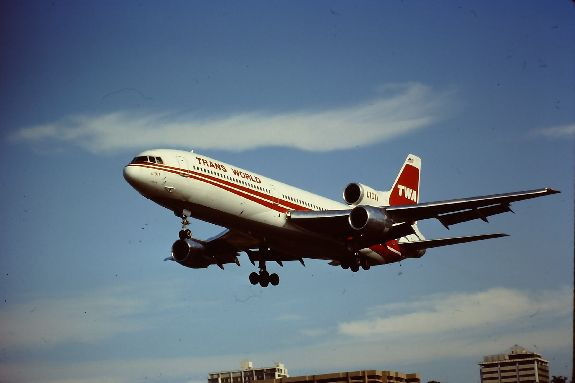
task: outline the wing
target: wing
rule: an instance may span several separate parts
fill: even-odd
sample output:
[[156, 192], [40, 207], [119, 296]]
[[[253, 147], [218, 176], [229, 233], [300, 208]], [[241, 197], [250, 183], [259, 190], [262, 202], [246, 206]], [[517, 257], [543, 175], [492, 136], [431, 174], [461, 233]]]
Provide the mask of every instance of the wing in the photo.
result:
[[211, 238], [202, 242], [211, 250], [218, 251], [216, 250], [227, 251], [242, 251], [259, 246], [260, 241], [250, 235], [234, 230], [226, 229], [226, 230]]
[[214, 259], [214, 263], [221, 267], [226, 263], [239, 263], [237, 257], [239, 252], [245, 252], [252, 264], [259, 261], [274, 261], [283, 266], [282, 261], [298, 261], [304, 265], [303, 257], [293, 254], [286, 254], [278, 251], [278, 249], [265, 247], [266, 241], [254, 237], [246, 233], [235, 230], [226, 229], [225, 231], [207, 240], [198, 242], [203, 244]]
[[214, 258], [214, 263], [222, 267], [223, 264], [230, 263], [238, 263], [238, 252], [245, 251], [249, 249], [258, 247], [260, 243], [258, 240], [244, 233], [237, 231], [227, 229], [211, 239], [197, 241], [205, 246], [207, 250]]
[[335, 210], [313, 211], [288, 211], [286, 214], [289, 221], [294, 224], [312, 232], [324, 233], [336, 238], [341, 238], [349, 236], [353, 233], [348, 222], [348, 218], [351, 212], [351, 208], [346, 210]]
[[408, 222], [412, 222], [425, 219], [436, 218], [447, 228], [451, 225], [476, 219], [481, 219], [487, 222], [487, 217], [498, 214], [511, 211], [510, 204], [514, 202], [559, 193], [559, 191], [548, 188], [511, 193], [492, 195], [435, 202], [421, 204], [400, 206], [393, 206], [384, 208], [386, 213], [395, 223]]
[[[477, 219], [487, 220], [489, 216], [511, 211], [510, 204], [514, 202], [559, 193], [559, 191], [548, 188], [535, 190], [442, 201], [410, 205], [379, 207], [370, 207], [358, 206], [353, 209], [326, 211], [294, 211], [288, 212], [288, 218], [290, 222], [307, 230], [323, 233], [330, 236], [343, 239], [363, 235], [350, 225], [350, 216], [355, 209], [367, 209], [389, 219], [394, 225], [384, 237], [370, 239], [373, 245], [384, 240], [396, 239], [411, 234], [416, 234], [411, 225], [416, 221], [433, 218], [437, 219], [446, 227], [460, 223]], [[422, 243], [421, 246], [436, 247], [438, 243], [453, 244], [445, 240], [442, 242], [430, 242]], [[476, 235], [472, 240], [488, 239]]]

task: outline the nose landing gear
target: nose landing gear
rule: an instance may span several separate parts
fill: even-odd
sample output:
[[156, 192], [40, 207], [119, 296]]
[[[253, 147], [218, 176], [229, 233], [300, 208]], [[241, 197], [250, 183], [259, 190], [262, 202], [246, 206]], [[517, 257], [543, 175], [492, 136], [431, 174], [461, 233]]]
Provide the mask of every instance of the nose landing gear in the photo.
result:
[[179, 232], [179, 237], [181, 240], [190, 239], [192, 238], [192, 234], [190, 229], [188, 227], [190, 223], [188, 219], [190, 217], [191, 213], [189, 210], [185, 209], [182, 212], [181, 216], [180, 216], [182, 220], [182, 228]]

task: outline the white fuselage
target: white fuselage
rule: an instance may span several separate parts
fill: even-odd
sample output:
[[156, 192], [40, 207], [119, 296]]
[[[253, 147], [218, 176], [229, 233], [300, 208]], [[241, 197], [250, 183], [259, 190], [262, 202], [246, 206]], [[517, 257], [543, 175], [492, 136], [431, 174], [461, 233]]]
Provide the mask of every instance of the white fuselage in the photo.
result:
[[[287, 216], [291, 210], [338, 210], [349, 209], [348, 205], [329, 199], [217, 160], [193, 152], [165, 149], [144, 151], [124, 169], [124, 176], [129, 183], [147, 198], [171, 210], [179, 216], [184, 209], [188, 209], [192, 217], [248, 234], [253, 237], [262, 239], [298, 259], [306, 257], [320, 259], [338, 259], [344, 256], [347, 250], [342, 242], [330, 237], [311, 232], [289, 223]], [[371, 259], [372, 264], [388, 263], [381, 254], [370, 249], [362, 249], [362, 255]]]

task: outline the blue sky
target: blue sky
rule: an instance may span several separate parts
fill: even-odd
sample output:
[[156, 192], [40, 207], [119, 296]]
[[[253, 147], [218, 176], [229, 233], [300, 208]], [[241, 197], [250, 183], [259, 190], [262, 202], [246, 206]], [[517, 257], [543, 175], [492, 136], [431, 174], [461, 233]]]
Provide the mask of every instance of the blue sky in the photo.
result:
[[[478, 364], [483, 355], [500, 353], [517, 343], [547, 357], [553, 375], [570, 375], [573, 268], [573, 176], [575, 124], [575, 31], [573, 2], [425, 2], [421, 1], [357, 2], [331, 1], [301, 2], [50, 2], [2, 2], [0, 9], [0, 142], [3, 167], [0, 275], [0, 375], [7, 382], [204, 382], [209, 371], [237, 368], [243, 358], [261, 366], [282, 360], [293, 375], [368, 368], [420, 372], [424, 381], [479, 382]], [[284, 265], [279, 287], [264, 289], [250, 285], [246, 277], [254, 269], [244, 255], [241, 268], [192, 270], [164, 261], [181, 223], [174, 215], [139, 196], [122, 178], [122, 167], [140, 150], [156, 147], [191, 149], [340, 201], [346, 183], [356, 181], [387, 190], [408, 152], [423, 157], [421, 202], [546, 187], [561, 189], [562, 194], [513, 205], [516, 213], [494, 217], [489, 224], [472, 222], [446, 230], [436, 221], [419, 224], [428, 238], [494, 232], [510, 233], [508, 238], [431, 250], [422, 258], [354, 274], [318, 261]], [[200, 239], [216, 234], [221, 228], [195, 221], [191, 227]]]

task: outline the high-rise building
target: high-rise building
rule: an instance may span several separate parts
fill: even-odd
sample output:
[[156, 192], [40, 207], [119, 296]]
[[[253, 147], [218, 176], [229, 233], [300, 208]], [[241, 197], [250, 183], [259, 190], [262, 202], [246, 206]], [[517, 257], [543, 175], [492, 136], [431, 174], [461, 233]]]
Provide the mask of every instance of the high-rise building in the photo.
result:
[[483, 357], [483, 362], [479, 363], [480, 367], [481, 383], [549, 383], [549, 364], [547, 360], [542, 359], [541, 355], [530, 351], [522, 347], [515, 345], [505, 354], [492, 355]]
[[277, 363], [272, 367], [253, 368], [253, 362], [245, 360], [241, 364], [241, 369], [237, 370], [218, 372], [209, 373], [208, 378], [208, 383], [247, 383], [258, 380], [256, 381], [271, 379], [275, 379], [289, 376], [288, 372], [283, 363]]
[[259, 383], [420, 383], [420, 376], [416, 373], [410, 373], [406, 374], [394, 371], [363, 370], [361, 371], [330, 373], [326, 374], [278, 378]]

